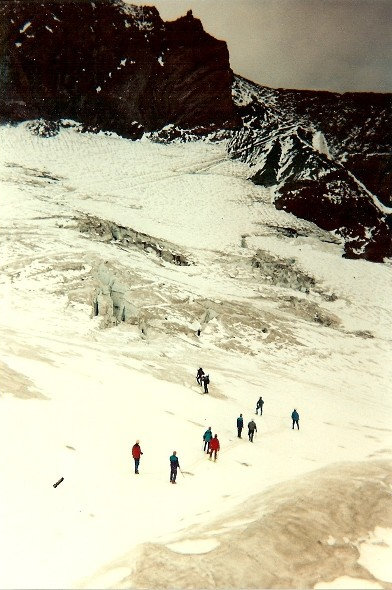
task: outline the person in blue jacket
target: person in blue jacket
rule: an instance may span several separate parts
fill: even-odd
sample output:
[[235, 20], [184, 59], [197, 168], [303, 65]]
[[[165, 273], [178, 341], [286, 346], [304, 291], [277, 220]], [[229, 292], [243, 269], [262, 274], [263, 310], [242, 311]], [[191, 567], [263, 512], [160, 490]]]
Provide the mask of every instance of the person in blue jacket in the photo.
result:
[[242, 438], [241, 433], [242, 433], [243, 425], [243, 418], [241, 413], [240, 415], [237, 419], [237, 422], [238, 438]]
[[176, 451], [173, 451], [173, 453], [170, 457], [170, 470], [171, 468], [170, 475], [170, 483], [175, 484], [176, 484], [177, 469], [180, 469], [179, 461], [176, 455], [177, 455]]
[[294, 429], [295, 424], [297, 425], [297, 429], [299, 429], [299, 415], [296, 409], [294, 409], [291, 416], [292, 418], [292, 429]]
[[208, 428], [204, 434], [203, 436], [204, 446], [204, 452], [209, 452], [209, 444], [212, 438], [212, 434], [211, 427], [208, 427]]

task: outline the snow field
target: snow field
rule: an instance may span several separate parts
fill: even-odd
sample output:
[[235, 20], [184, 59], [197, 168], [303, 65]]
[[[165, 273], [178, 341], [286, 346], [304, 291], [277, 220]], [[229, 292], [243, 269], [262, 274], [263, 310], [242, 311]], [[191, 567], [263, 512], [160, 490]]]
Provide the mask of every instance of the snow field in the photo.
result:
[[[145, 141], [129, 142], [116, 137], [81, 135], [71, 128], [50, 139], [34, 137], [22, 126], [0, 129], [3, 161], [0, 166], [2, 224], [0, 228], [2, 269], [0, 297], [1, 362], [0, 441], [2, 560], [0, 586], [13, 588], [112, 587], [134, 572], [141, 543], [160, 543], [182, 554], [213, 555], [221, 546], [215, 519], [221, 517], [228, 532], [268, 511], [262, 502], [245, 517], [237, 518], [252, 497], [338, 462], [389, 459], [391, 455], [390, 348], [390, 266], [340, 259], [340, 245], [322, 242], [315, 227], [273, 208], [269, 193], [248, 183], [246, 166], [226, 160], [224, 144], [198, 143], [166, 146]], [[104, 330], [91, 314], [91, 277], [102, 262], [129, 284], [149, 326], [143, 338], [138, 325], [120, 324]], [[77, 221], [89, 213], [165, 240], [190, 253], [194, 264], [185, 268], [159, 261], [155, 255], [131, 249], [126, 251], [78, 231]], [[316, 293], [304, 294], [268, 281], [249, 262], [259, 248], [279, 259], [295, 258], [299, 269], [313, 276], [325, 292], [334, 292], [338, 299], [329, 302]], [[222, 449], [216, 465], [202, 453], [202, 434], [209, 425], [218, 434]], [[330, 327], [314, 323], [302, 307], [309, 300], [339, 318], [339, 325]], [[259, 430], [253, 445], [247, 441], [246, 427], [241, 442], [236, 435], [236, 417], [243, 412], [245, 424], [254, 417]], [[361, 553], [361, 564], [379, 580], [386, 579], [382, 565], [375, 569], [374, 542], [370, 551]], [[178, 486], [169, 485], [169, 455], [176, 449], [185, 477], [178, 473]], [[210, 395], [202, 395], [194, 376], [199, 365], [211, 374]], [[130, 450], [136, 439], [141, 441], [140, 475], [135, 477]], [[209, 308], [217, 314], [196, 337], [194, 325]], [[308, 234], [292, 240], [273, 229], [289, 225]], [[290, 415], [295, 406], [300, 414], [300, 432], [292, 431]], [[263, 418], [254, 416], [255, 402], [261, 394], [265, 401]], [[211, 536], [192, 537], [200, 527], [210, 527]], [[382, 546], [381, 564], [387, 563], [390, 554]], [[344, 579], [344, 567], [332, 579]], [[55, 490], [52, 485], [61, 477], [66, 478]], [[239, 247], [245, 233], [247, 248]], [[287, 299], [298, 299], [297, 308]]]

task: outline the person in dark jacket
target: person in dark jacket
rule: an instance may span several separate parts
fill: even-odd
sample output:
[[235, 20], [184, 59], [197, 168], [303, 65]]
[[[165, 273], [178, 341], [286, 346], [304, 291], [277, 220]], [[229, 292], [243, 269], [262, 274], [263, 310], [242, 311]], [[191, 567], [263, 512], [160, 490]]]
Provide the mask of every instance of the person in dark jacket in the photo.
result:
[[253, 420], [248, 423], [248, 437], [250, 442], [253, 442], [254, 432], [256, 431], [257, 433], [257, 428], [256, 424]]
[[256, 416], [258, 413], [259, 408], [260, 410], [260, 415], [264, 414], [263, 413], [263, 407], [264, 401], [261, 396], [257, 402], [256, 407]]
[[294, 429], [295, 424], [297, 425], [297, 429], [299, 429], [299, 415], [296, 409], [294, 409], [291, 416], [292, 418], [292, 429]]
[[133, 445], [132, 450], [132, 455], [134, 459], [135, 467], [135, 474], [139, 474], [139, 468], [140, 458], [143, 453], [142, 452], [140, 447], [139, 440], [136, 440], [136, 443]]
[[202, 382], [204, 374], [204, 372], [202, 368], [200, 367], [197, 372], [196, 378], [199, 385], [202, 386]]
[[202, 380], [204, 385], [204, 393], [209, 393], [208, 389], [208, 385], [210, 382], [209, 375], [207, 374], [206, 376], [205, 374]]
[[171, 455], [170, 458], [170, 481], [172, 484], [176, 484], [177, 469], [180, 469], [179, 460], [178, 460], [176, 451], [173, 451], [172, 457]]
[[208, 428], [204, 434], [203, 436], [204, 446], [204, 452], [209, 452], [209, 444], [212, 438], [212, 434], [211, 427], [208, 427]]
[[242, 438], [241, 433], [242, 433], [243, 425], [243, 418], [241, 413], [240, 415], [237, 419], [237, 422], [238, 438]]
[[218, 460], [217, 459], [217, 454], [220, 449], [220, 444], [216, 433], [212, 439], [211, 439], [209, 447], [209, 458], [211, 461], [212, 455], [213, 451], [214, 453], [214, 461]]

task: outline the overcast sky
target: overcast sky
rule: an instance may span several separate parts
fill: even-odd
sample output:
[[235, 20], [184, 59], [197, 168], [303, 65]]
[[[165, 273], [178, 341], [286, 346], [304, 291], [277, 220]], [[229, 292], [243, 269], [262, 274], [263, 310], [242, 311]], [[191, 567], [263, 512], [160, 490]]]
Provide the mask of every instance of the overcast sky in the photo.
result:
[[274, 87], [322, 89], [342, 92], [347, 91], [365, 91], [392, 92], [392, 0], [162, 0], [141, 2], [133, 0], [133, 4], [155, 4], [164, 20], [172, 20], [192, 9], [195, 17], [200, 18], [206, 31], [212, 35], [227, 42], [230, 54], [231, 67], [235, 72], [261, 84]]

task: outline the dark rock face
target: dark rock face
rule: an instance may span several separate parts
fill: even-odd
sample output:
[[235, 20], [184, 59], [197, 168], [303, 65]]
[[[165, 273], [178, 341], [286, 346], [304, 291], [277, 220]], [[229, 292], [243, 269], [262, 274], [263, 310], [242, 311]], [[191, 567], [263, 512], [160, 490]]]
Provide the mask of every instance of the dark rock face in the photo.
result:
[[286, 90], [261, 87], [237, 76], [233, 88], [233, 96], [243, 123], [242, 128], [234, 133], [229, 144], [230, 155], [250, 164], [252, 182], [265, 186], [276, 186], [276, 207], [313, 222], [322, 228], [340, 235], [344, 241], [344, 256], [351, 258], [364, 258], [378, 263], [392, 255], [391, 217], [387, 208], [392, 202], [392, 94], [352, 93], [342, 95], [324, 92]]
[[392, 153], [387, 153], [383, 154], [377, 153], [353, 153], [346, 156], [346, 166], [355, 176], [359, 180], [373, 193], [377, 195], [382, 203], [388, 207], [392, 207]]
[[143, 130], [154, 131], [172, 123], [183, 128], [206, 126], [210, 128], [233, 127], [240, 123], [231, 98], [232, 73], [226, 43], [215, 39], [203, 31], [202, 25], [191, 13], [173, 22], [163, 23], [156, 8], [129, 5], [117, 0], [2, 0], [0, 7], [0, 118], [13, 121], [40, 118], [55, 120], [69, 118], [131, 137], [141, 137]]
[[344, 239], [344, 256], [348, 258], [363, 258], [375, 262], [383, 262], [384, 257], [392, 256], [391, 233], [386, 221], [368, 195], [355, 181], [345, 175], [344, 171], [332, 171], [321, 180], [305, 180], [288, 183], [280, 188], [275, 204], [277, 209], [283, 209], [301, 218], [310, 219], [324, 230], [334, 231]]
[[340, 162], [370, 189], [386, 205], [392, 205], [392, 153], [392, 94], [384, 93], [350, 93], [338, 94], [334, 93], [288, 90], [279, 90], [279, 102], [282, 109], [303, 124], [310, 125], [322, 132], [327, 142], [332, 157]]

